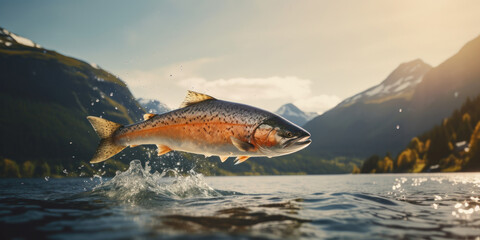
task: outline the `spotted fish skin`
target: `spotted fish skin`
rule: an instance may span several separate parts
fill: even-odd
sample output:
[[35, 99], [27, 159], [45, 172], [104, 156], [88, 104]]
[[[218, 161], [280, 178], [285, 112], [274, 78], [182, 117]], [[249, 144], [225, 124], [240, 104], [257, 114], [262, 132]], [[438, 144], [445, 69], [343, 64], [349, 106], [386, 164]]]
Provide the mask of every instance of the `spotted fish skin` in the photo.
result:
[[[123, 127], [115, 134], [114, 138], [118, 144], [125, 145], [158, 144], [165, 145], [175, 150], [207, 155], [232, 156], [239, 156], [246, 153], [236, 148], [231, 141], [231, 136], [245, 142], [251, 142], [252, 134], [257, 126], [265, 120], [271, 117], [271, 113], [245, 105], [218, 100], [211, 99], [199, 103], [156, 116], [146, 121]], [[256, 152], [251, 152], [250, 155], [260, 156], [263, 154]]]
[[[116, 151], [110, 150], [105, 153], [106, 149], [102, 152], [100, 146], [91, 162], [101, 162], [111, 157], [113, 152], [118, 152], [119, 146], [123, 147], [147, 144], [156, 144], [159, 148], [159, 153], [163, 154], [173, 150], [201, 154], [208, 156], [217, 155], [223, 162], [228, 157], [237, 157], [237, 161], [242, 162], [253, 156], [263, 156], [272, 157], [289, 153], [284, 151], [277, 151], [271, 147], [281, 143], [284, 138], [274, 135], [283, 130], [291, 132], [299, 132], [297, 139], [306, 141], [310, 135], [306, 131], [275, 114], [247, 105], [219, 100], [204, 94], [189, 92], [182, 108], [159, 115], [148, 114], [144, 116], [146, 120], [135, 124], [119, 127], [113, 123], [106, 120], [106, 125], [117, 127], [110, 132], [99, 134], [102, 138], [101, 143], [107, 138], [110, 145], [117, 146]], [[103, 127], [93, 122], [102, 122], [98, 118], [88, 117], [96, 132]], [[284, 127], [272, 126], [279, 122]], [[304, 144], [308, 145], [310, 140]], [[280, 148], [276, 150], [285, 150]]]

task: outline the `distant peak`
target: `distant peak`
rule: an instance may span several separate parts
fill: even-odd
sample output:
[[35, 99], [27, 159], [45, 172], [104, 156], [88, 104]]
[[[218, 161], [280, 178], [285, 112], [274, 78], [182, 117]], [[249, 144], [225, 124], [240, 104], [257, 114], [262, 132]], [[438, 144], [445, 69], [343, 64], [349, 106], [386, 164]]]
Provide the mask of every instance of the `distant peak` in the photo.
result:
[[399, 79], [404, 78], [409, 76], [413, 76], [417, 77], [421, 75], [422, 76], [433, 67], [431, 66], [420, 59], [415, 59], [415, 60], [403, 63], [398, 66], [381, 84], [387, 84], [387, 85], [396, 83]]
[[351, 97], [346, 99], [337, 106], [349, 106], [357, 102], [372, 103], [377, 102], [381, 102], [385, 100], [390, 100], [396, 98], [407, 98], [412, 95], [407, 93], [411, 93], [415, 88], [423, 79], [423, 77], [432, 67], [419, 58], [411, 61], [402, 63], [392, 72], [388, 75], [386, 79], [379, 84], [368, 89]]
[[158, 114], [170, 111], [170, 108], [165, 104], [157, 100], [153, 99], [138, 98], [137, 100], [140, 105], [146, 109], [148, 113], [151, 113]]
[[297, 111], [301, 111], [299, 108], [292, 103], [288, 103], [283, 105], [279, 108], [279, 110], [283, 108], [286, 108]]
[[402, 63], [396, 68], [399, 69], [404, 68], [423, 67], [427, 67], [431, 68], [432, 66], [424, 62], [422, 59], [418, 58], [417, 59], [407, 62]]

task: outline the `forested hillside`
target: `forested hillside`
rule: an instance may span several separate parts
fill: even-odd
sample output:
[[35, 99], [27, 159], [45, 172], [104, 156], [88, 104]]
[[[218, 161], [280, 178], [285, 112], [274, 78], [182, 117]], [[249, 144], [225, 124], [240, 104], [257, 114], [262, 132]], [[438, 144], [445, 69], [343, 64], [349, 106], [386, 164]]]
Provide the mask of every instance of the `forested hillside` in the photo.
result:
[[468, 98], [461, 108], [454, 111], [450, 117], [445, 119], [430, 130], [412, 139], [408, 145], [399, 155], [394, 158], [388, 154], [382, 158], [377, 155], [372, 156], [365, 161], [360, 172], [367, 173], [410, 172], [422, 172], [441, 171], [445, 172], [462, 171], [480, 171], [480, 95], [472, 100]]

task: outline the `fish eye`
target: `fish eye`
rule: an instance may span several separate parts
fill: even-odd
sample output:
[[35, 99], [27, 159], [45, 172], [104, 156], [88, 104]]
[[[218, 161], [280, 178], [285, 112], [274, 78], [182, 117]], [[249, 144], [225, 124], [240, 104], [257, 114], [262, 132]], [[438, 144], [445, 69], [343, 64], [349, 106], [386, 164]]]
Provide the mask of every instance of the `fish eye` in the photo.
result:
[[288, 131], [285, 131], [284, 136], [288, 138], [292, 138], [294, 136], [292, 132]]

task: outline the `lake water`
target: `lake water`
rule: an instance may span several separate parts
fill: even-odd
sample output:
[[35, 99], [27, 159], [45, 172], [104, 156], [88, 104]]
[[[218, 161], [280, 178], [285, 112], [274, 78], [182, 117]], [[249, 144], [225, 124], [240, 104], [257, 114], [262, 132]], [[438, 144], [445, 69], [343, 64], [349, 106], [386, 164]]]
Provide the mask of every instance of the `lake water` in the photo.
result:
[[139, 161], [132, 161], [129, 169], [110, 179], [93, 178], [39, 179], [0, 179], [0, 239], [182, 239], [186, 238], [203, 239], [243, 239], [247, 238], [266, 239], [431, 239], [474, 239], [480, 237], [480, 173], [436, 174], [361, 175], [224, 177], [203, 177], [192, 172], [183, 176], [164, 177], [173, 173], [151, 173], [149, 167], [143, 168]]

